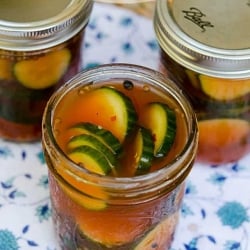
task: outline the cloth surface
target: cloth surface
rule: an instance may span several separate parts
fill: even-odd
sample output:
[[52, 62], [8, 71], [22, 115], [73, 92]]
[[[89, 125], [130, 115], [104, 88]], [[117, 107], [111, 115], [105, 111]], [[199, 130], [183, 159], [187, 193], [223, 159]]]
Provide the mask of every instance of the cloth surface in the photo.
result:
[[[250, 154], [237, 162], [220, 166], [212, 166], [195, 163], [194, 167], [188, 177], [185, 195], [182, 207], [180, 220], [171, 250], [250, 250]], [[40, 142], [30, 144], [26, 143], [17, 144], [0, 140], [0, 250], [13, 250], [17, 249], [26, 250], [32, 249], [47, 250], [58, 250], [52, 224], [47, 171]], [[151, 20], [130, 11], [107, 4], [95, 4], [91, 18], [86, 30], [84, 46], [84, 60], [83, 69], [96, 65], [114, 62], [124, 62], [138, 64], [156, 69], [158, 60], [158, 48], [154, 34]]]

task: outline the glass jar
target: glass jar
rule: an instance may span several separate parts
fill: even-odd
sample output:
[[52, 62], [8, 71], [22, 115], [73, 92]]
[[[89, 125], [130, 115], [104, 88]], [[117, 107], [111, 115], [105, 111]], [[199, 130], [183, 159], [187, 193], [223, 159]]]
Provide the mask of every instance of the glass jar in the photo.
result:
[[[61, 249], [65, 250], [74, 249], [132, 249], [142, 250], [151, 248], [164, 249], [169, 249], [179, 217], [179, 211], [185, 188], [185, 181], [193, 165], [195, 159], [197, 146], [197, 123], [195, 115], [188, 101], [173, 83], [159, 73], [150, 69], [134, 65], [119, 64], [101, 66], [84, 71], [79, 74], [55, 92], [49, 101], [45, 110], [43, 121], [43, 146], [46, 160], [49, 170], [50, 193], [55, 227]], [[136, 109], [139, 114], [145, 100], [154, 100], [166, 102], [175, 112], [177, 125], [175, 141], [167, 155], [162, 162], [159, 157], [155, 161], [158, 166], [146, 173], [122, 175], [116, 174], [125, 172], [126, 167], [131, 168], [127, 172], [132, 171], [134, 159], [138, 156], [129, 154], [134, 146], [134, 136], [122, 144], [123, 150], [122, 156], [128, 164], [124, 169], [115, 164], [111, 175], [94, 173], [87, 167], [87, 163], [76, 164], [68, 153], [69, 145], [65, 139], [73, 138], [78, 130], [71, 130], [73, 124], [77, 123], [89, 114], [101, 118], [96, 131], [90, 131], [97, 135], [106, 127], [103, 115], [110, 99], [98, 98], [90, 105], [91, 99], [85, 95], [95, 95], [102, 87], [120, 91], [136, 103]], [[115, 133], [115, 122], [120, 119], [119, 114], [115, 115], [109, 111], [110, 106], [107, 113], [109, 117], [107, 123], [113, 122], [113, 126], [107, 126], [114, 136], [122, 130], [121, 125]], [[87, 133], [85, 129], [80, 131], [80, 135]], [[94, 155], [94, 159], [98, 158], [99, 153]], [[85, 147], [83, 154], [88, 153]]]
[[188, 1], [174, 0], [158, 0], [154, 20], [154, 26], [158, 42], [160, 46], [161, 60], [159, 67], [161, 72], [165, 73], [179, 85], [190, 99], [198, 117], [199, 135], [198, 160], [205, 163], [216, 164], [232, 162], [238, 160], [250, 151], [250, 34], [248, 25], [250, 21], [249, 8], [249, 1], [243, 1], [237, 2], [232, 0], [210, 1], [192, 0]]
[[57, 0], [52, 2], [48, 0], [40, 0], [36, 1], [28, 0], [24, 1], [13, 0], [9, 1], [5, 0], [0, 2], [0, 98], [0, 137], [10, 140], [17, 141], [33, 141], [41, 138], [41, 124], [42, 114], [47, 101], [54, 90], [64, 82], [80, 71], [82, 63], [81, 53], [84, 31], [90, 15], [92, 7], [92, 0]]

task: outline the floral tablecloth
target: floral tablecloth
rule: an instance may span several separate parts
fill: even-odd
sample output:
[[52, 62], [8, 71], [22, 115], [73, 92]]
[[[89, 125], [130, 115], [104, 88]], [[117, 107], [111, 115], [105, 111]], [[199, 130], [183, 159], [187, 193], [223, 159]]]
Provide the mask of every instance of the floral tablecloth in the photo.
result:
[[[221, 166], [209, 166], [196, 163], [188, 178], [186, 191], [181, 211], [181, 218], [171, 250], [250, 250], [250, 154], [237, 162]], [[0, 140], [0, 250], [14, 250], [18, 249], [25, 250], [33, 249], [46, 250], [59, 250], [56, 244], [51, 217], [47, 172], [47, 168], [44, 159], [40, 142], [29, 144], [17, 144]], [[84, 45], [84, 69], [99, 64], [114, 62], [126, 62], [139, 64], [153, 68], [157, 68], [158, 54], [158, 49], [154, 34], [151, 20], [126, 10], [114, 6], [102, 4], [95, 4], [90, 22], [87, 27]]]

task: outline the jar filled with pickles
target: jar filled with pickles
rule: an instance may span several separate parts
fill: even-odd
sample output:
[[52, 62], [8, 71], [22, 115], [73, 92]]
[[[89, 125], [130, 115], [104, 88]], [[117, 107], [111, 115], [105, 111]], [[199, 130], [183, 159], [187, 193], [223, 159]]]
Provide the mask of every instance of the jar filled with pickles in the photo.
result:
[[199, 143], [197, 160], [204, 163], [217, 164], [233, 162], [238, 160], [245, 155], [250, 152], [250, 34], [249, 30], [250, 16], [250, 6], [249, 1], [237, 1], [232, 0], [210, 1], [192, 0], [188, 1], [176, 0], [159, 0], [156, 4], [154, 23], [155, 33], [160, 46], [160, 61], [159, 70], [174, 80], [189, 98], [196, 112], [199, 123]]
[[147, 250], [151, 249], [166, 250], [170, 249], [179, 219], [179, 214], [185, 190], [185, 181], [193, 166], [197, 147], [197, 123], [195, 115], [187, 99], [172, 82], [157, 72], [147, 68], [129, 64], [106, 64], [80, 73], [52, 95], [45, 110], [43, 122], [43, 138], [42, 142], [49, 173], [50, 194], [54, 226], [60, 249], [65, 250], [94, 250], [98, 249], [107, 250]]
[[47, 101], [56, 88], [80, 71], [82, 63], [82, 58], [81, 54], [84, 31], [90, 15], [93, 4], [91, 0], [38, 0], [34, 1], [30, 0], [21, 1], [13, 0], [2, 0], [0, 3], [0, 137], [4, 139], [21, 142], [38, 140], [41, 136], [41, 120], [44, 108]]

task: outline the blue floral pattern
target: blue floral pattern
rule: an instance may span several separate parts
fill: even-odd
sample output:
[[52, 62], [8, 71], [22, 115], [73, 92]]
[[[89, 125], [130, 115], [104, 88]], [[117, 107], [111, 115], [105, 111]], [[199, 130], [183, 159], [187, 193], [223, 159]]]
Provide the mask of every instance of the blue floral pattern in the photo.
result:
[[[188, 178], [184, 200], [182, 205], [180, 221], [171, 250], [250, 250], [250, 244], [250, 155], [235, 163], [218, 166], [209, 166], [196, 163]], [[17, 144], [0, 140], [0, 250], [27, 250], [31, 249], [48, 250], [58, 250], [52, 224], [47, 171], [40, 142], [31, 144]], [[95, 4], [93, 12], [85, 34], [84, 51], [84, 61], [82, 67], [86, 69], [101, 64], [123, 62], [134, 63], [157, 69], [158, 55], [158, 46], [155, 38], [151, 21], [134, 13], [109, 5]]]
[[181, 217], [175, 240], [171, 250], [201, 250], [205, 249], [226, 250], [250, 250], [250, 197], [247, 190], [250, 188], [249, 177], [250, 179], [250, 154], [236, 163], [228, 164], [221, 166], [209, 166], [196, 163], [188, 178], [184, 200], [181, 211]]
[[[148, 19], [137, 15], [131, 12], [122, 10], [109, 5], [96, 4], [94, 7], [93, 14], [88, 25], [84, 45], [84, 59], [83, 68], [87, 68], [106, 63], [122, 63], [120, 62], [138, 64], [156, 69], [158, 60], [158, 45], [154, 35], [152, 22]], [[145, 32], [145, 24], [147, 28]]]
[[[53, 231], [51, 228], [51, 212], [49, 196], [49, 192], [47, 171], [40, 143], [26, 144], [17, 144], [0, 140], [0, 226], [0, 250], [31, 249], [56, 249]], [[41, 242], [41, 236], [45, 236], [46, 240]]]

